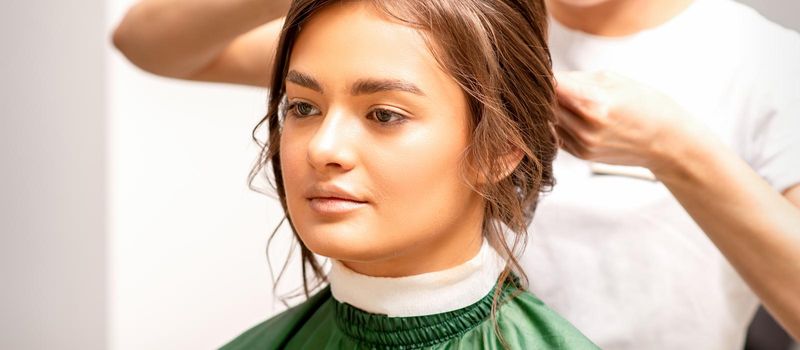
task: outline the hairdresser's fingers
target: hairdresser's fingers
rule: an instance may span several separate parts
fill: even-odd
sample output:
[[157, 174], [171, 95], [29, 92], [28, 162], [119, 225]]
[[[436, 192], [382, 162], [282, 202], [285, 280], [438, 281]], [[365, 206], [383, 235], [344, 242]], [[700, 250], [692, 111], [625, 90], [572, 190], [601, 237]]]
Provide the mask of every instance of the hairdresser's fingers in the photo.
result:
[[556, 114], [559, 126], [570, 134], [575, 141], [580, 142], [582, 146], [587, 147], [596, 144], [598, 136], [599, 130], [591, 126], [571, 111], [562, 107], [556, 107]]
[[603, 82], [612, 79], [607, 73], [561, 72], [563, 73], [556, 73], [556, 79], [557, 83], [556, 87], [557, 101], [565, 109], [569, 110], [586, 123], [592, 126], [598, 126], [608, 114], [610, 109], [610, 98], [606, 92], [601, 86]]
[[588, 132], [596, 130], [596, 128], [588, 123], [587, 123], [575, 113], [571, 110], [560, 105], [555, 107], [555, 115], [557, 120], [557, 124], [575, 131]]
[[582, 159], [586, 159], [589, 155], [588, 151], [581, 145], [569, 131], [559, 126], [556, 126], [556, 131], [559, 137], [559, 143], [560, 147], [566, 151], [574, 156]]

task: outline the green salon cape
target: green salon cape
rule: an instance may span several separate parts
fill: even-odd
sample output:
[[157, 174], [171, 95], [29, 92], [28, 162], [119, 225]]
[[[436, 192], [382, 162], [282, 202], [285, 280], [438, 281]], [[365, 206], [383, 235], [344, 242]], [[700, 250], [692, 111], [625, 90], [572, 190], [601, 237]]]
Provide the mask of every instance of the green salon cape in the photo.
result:
[[[341, 303], [332, 297], [329, 286], [306, 301], [253, 327], [223, 346], [221, 350], [270, 349], [307, 349], [311, 350], [344, 349], [504, 349], [495, 329], [491, 314], [494, 290], [477, 302], [464, 308], [439, 314], [411, 317], [389, 317], [364, 311], [345, 303]], [[599, 349], [568, 322], [559, 316], [531, 293], [522, 292], [508, 299], [516, 289], [507, 283], [503, 291], [505, 302], [499, 306], [496, 320], [503, 338], [510, 349]]]

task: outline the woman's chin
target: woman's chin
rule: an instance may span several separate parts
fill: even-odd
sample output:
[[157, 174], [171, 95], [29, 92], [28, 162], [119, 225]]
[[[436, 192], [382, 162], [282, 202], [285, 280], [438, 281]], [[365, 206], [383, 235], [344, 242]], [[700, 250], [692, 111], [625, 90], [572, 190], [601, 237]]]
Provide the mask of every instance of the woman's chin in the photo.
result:
[[371, 262], [375, 262], [391, 258], [396, 250], [383, 245], [370, 244], [368, 240], [351, 238], [345, 239], [331, 235], [326, 235], [326, 237], [321, 239], [306, 237], [303, 241], [307, 248], [318, 255], [342, 261], [366, 263]]

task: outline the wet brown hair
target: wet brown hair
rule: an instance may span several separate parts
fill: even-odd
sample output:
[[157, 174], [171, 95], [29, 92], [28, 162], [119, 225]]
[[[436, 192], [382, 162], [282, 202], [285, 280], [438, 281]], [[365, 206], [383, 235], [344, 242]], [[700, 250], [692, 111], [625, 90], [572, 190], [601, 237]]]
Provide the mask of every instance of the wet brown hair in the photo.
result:
[[[507, 259], [507, 267], [500, 277], [498, 287], [510, 282], [523, 290], [527, 285], [526, 276], [515, 257], [522, 252], [540, 193], [553, 187], [552, 163], [557, 150], [557, 138], [553, 127], [554, 121], [555, 90], [550, 57], [546, 39], [547, 18], [544, 0], [367, 0], [389, 18], [419, 30], [442, 68], [454, 78], [463, 90], [468, 99], [471, 140], [462, 163], [462, 174], [476, 174], [485, 179], [500, 179], [480, 185], [470, 184], [486, 201], [483, 224], [483, 233], [495, 249]], [[260, 157], [250, 176], [251, 182], [268, 162], [272, 163], [275, 190], [290, 224], [279, 156], [282, 99], [285, 93], [285, 80], [292, 48], [299, 34], [300, 26], [322, 8], [338, 0], [295, 0], [291, 5], [282, 30], [274, 62], [267, 114], [253, 130], [253, 138], [263, 147]], [[301, 248], [304, 293], [308, 296], [309, 290], [321, 286], [326, 280], [321, 264], [299, 238], [292, 224], [291, 226]], [[516, 149], [524, 156], [511, 173], [504, 177], [507, 166], [501, 162], [503, 156]], [[268, 142], [260, 143], [255, 134], [264, 124], [269, 126]], [[499, 287], [495, 293], [494, 312], [501, 292]], [[504, 234], [503, 224], [511, 231], [509, 235]], [[312, 275], [310, 282], [308, 276], [309, 268]], [[512, 272], [519, 278], [512, 278]]]

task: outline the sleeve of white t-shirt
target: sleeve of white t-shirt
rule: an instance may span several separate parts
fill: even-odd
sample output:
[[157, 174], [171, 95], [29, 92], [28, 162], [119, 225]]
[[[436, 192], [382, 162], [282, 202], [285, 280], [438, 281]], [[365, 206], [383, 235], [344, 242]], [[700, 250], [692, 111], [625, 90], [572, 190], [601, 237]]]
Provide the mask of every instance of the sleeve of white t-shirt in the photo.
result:
[[759, 114], [750, 124], [751, 143], [749, 164], [780, 193], [800, 184], [800, 34], [786, 30], [780, 39], [781, 51], [764, 52], [760, 53], [769, 57], [764, 66], [755, 69], [764, 73], [756, 79], [760, 80], [754, 85], [758, 86], [760, 100]]

